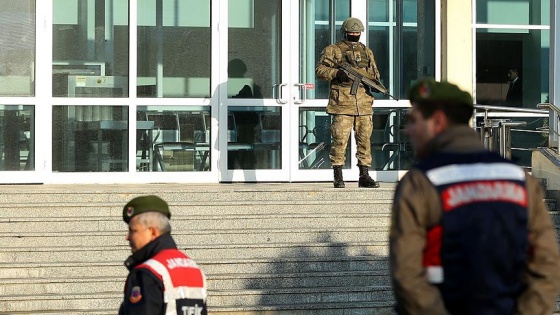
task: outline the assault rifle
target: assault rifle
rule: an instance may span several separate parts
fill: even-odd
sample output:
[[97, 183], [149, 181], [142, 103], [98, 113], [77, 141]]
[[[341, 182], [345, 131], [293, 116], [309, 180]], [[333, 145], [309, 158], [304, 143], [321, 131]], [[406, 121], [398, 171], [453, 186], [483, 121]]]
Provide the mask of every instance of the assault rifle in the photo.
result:
[[[353, 67], [347, 63], [343, 63], [337, 66], [339, 69], [345, 72], [349, 79], [353, 81], [350, 93], [351, 95], [355, 95], [358, 87], [360, 83], [363, 83], [367, 88], [376, 90], [385, 95], [397, 100], [394, 96], [390, 95], [388, 91], [380, 81], [371, 77], [367, 73], [362, 70]], [[329, 58], [325, 58], [332, 62], [332, 63], [337, 64], [333, 60]]]

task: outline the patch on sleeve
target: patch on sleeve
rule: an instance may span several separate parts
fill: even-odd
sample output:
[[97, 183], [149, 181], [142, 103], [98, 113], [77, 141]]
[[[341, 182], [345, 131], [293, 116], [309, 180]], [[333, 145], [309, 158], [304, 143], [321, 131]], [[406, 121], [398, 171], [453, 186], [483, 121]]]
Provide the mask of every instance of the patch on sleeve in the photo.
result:
[[141, 289], [139, 286], [134, 286], [131, 291], [131, 293], [129, 297], [129, 299], [131, 303], [135, 303], [139, 302], [142, 298]]

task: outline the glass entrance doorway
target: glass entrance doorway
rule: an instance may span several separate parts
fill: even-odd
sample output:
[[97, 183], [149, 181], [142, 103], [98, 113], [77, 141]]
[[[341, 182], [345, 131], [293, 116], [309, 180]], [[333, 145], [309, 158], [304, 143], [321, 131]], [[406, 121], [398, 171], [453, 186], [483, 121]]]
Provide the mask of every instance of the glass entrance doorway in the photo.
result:
[[[367, 27], [360, 40], [373, 49], [383, 82], [393, 96], [402, 99], [408, 86], [417, 77], [435, 74], [435, 17], [430, 15], [438, 0], [244, 0], [140, 0], [136, 1], [88, 0], [24, 1], [18, 5], [4, 4], [0, 21], [7, 25], [16, 18], [26, 25], [7, 35], [7, 42], [17, 43], [0, 48], [6, 70], [0, 77], [6, 83], [0, 94], [0, 161], [1, 183], [122, 183], [165, 182], [191, 183], [332, 181], [329, 157], [331, 117], [325, 113], [329, 82], [316, 80], [315, 66], [322, 48], [341, 39], [340, 26], [348, 16], [358, 17]], [[409, 152], [401, 131], [402, 114], [408, 103], [376, 94], [374, 122], [372, 174], [378, 179], [394, 181], [410, 162]], [[352, 136], [346, 153], [345, 180], [352, 181], [358, 178], [355, 143]]]

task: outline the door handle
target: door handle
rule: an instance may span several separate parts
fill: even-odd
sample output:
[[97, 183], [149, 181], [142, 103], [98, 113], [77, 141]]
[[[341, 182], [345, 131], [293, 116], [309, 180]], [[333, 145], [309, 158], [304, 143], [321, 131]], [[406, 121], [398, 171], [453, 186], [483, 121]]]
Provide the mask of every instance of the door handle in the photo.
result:
[[298, 91], [300, 92], [298, 93], [301, 97], [300, 96], [299, 100], [294, 100], [294, 103], [297, 104], [303, 104], [306, 100], [306, 92], [307, 88], [306, 84], [301, 83], [297, 83], [293, 85], [299, 88]]
[[280, 104], [286, 104], [287, 102], [282, 97], [282, 95], [283, 87], [287, 85], [288, 84], [282, 83], [278, 84], [274, 84], [273, 87], [273, 91], [276, 91], [276, 101]]

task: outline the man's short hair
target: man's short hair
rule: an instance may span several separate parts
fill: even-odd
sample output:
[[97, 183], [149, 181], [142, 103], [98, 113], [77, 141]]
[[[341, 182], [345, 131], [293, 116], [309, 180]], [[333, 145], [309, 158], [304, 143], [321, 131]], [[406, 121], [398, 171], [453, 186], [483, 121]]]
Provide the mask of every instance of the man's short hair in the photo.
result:
[[137, 220], [142, 226], [147, 227], [153, 227], [160, 231], [161, 234], [170, 233], [171, 231], [171, 226], [168, 217], [162, 213], [153, 211], [144, 212], [137, 215]]
[[451, 123], [460, 124], [467, 124], [471, 118], [474, 110], [473, 100], [471, 94], [462, 90], [457, 86], [446, 81], [439, 82], [429, 78], [419, 80], [413, 85], [409, 92], [409, 100], [420, 112], [424, 118], [431, 117], [436, 110], [440, 110], [444, 112]]

